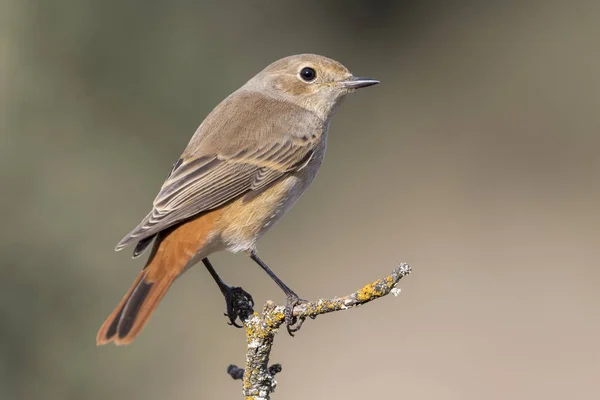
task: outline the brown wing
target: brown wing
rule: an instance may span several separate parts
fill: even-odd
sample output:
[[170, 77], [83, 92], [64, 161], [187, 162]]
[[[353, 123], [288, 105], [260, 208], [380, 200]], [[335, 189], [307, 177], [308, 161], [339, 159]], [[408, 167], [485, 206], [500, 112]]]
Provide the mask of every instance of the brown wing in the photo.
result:
[[176, 163], [170, 175], [163, 185], [153, 204], [153, 208], [140, 224], [118, 243], [115, 250], [120, 250], [138, 241], [151, 238], [159, 232], [181, 221], [203, 212], [216, 208], [250, 191], [258, 191], [283, 176], [305, 166], [312, 156], [312, 146], [296, 144], [291, 141], [277, 141], [252, 150], [244, 149], [233, 155], [222, 155], [218, 154], [189, 159]]

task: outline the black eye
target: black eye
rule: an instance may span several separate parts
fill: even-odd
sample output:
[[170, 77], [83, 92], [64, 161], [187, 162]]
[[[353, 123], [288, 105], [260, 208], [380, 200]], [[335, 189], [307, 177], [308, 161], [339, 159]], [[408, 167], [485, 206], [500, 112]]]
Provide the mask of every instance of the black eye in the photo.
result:
[[312, 68], [308, 67], [304, 67], [300, 72], [300, 77], [305, 81], [309, 82], [313, 81], [316, 77], [316, 71]]

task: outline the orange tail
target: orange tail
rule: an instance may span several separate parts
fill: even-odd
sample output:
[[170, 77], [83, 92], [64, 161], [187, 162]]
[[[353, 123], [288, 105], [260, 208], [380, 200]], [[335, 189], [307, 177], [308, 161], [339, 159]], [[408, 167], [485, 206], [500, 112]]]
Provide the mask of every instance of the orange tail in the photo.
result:
[[158, 304], [165, 294], [177, 276], [177, 274], [164, 274], [154, 281], [148, 279], [149, 272], [148, 267], [140, 272], [133, 285], [119, 304], [106, 320], [98, 331], [96, 339], [97, 345], [103, 345], [114, 341], [116, 345], [129, 344], [140, 333]]
[[223, 209], [218, 209], [159, 233], [157, 237], [145, 268], [141, 271], [129, 291], [99, 329], [96, 339], [97, 345], [102, 345], [112, 342], [118, 345], [131, 343], [144, 327], [150, 316], [173, 282], [180, 274], [184, 272], [190, 260], [205, 246], [218, 218]]

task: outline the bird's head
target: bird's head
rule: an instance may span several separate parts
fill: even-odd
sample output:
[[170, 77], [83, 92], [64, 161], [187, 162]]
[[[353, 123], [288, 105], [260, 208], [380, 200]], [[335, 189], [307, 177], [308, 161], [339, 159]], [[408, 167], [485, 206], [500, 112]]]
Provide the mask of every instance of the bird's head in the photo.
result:
[[312, 54], [301, 54], [287, 57], [274, 62], [268, 66], [247, 83], [246, 87], [297, 105], [314, 113], [327, 120], [342, 98], [359, 88], [371, 86], [380, 82], [370, 78], [361, 78], [353, 76], [348, 69], [338, 62], [323, 56]]

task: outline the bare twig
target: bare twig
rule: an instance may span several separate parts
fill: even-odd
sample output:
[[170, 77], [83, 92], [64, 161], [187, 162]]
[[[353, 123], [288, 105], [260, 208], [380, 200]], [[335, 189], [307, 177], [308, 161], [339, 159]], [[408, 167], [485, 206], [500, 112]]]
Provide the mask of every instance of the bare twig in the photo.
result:
[[[271, 301], [267, 301], [261, 314], [255, 312], [250, 314], [244, 321], [247, 341], [247, 348], [245, 368], [242, 369], [234, 365], [229, 365], [228, 372], [234, 379], [243, 379], [243, 393], [247, 400], [268, 400], [277, 385], [273, 375], [281, 371], [281, 365], [275, 364], [269, 368], [268, 364], [274, 338], [280, 326], [285, 323], [285, 306], [277, 306]], [[401, 292], [396, 286], [400, 279], [409, 274], [411, 270], [408, 264], [402, 263], [389, 275], [363, 287], [359, 290], [344, 297], [305, 302], [294, 307], [293, 314], [301, 324], [307, 317], [314, 318], [319, 315], [343, 310], [361, 305], [391, 293], [397, 295]]]

